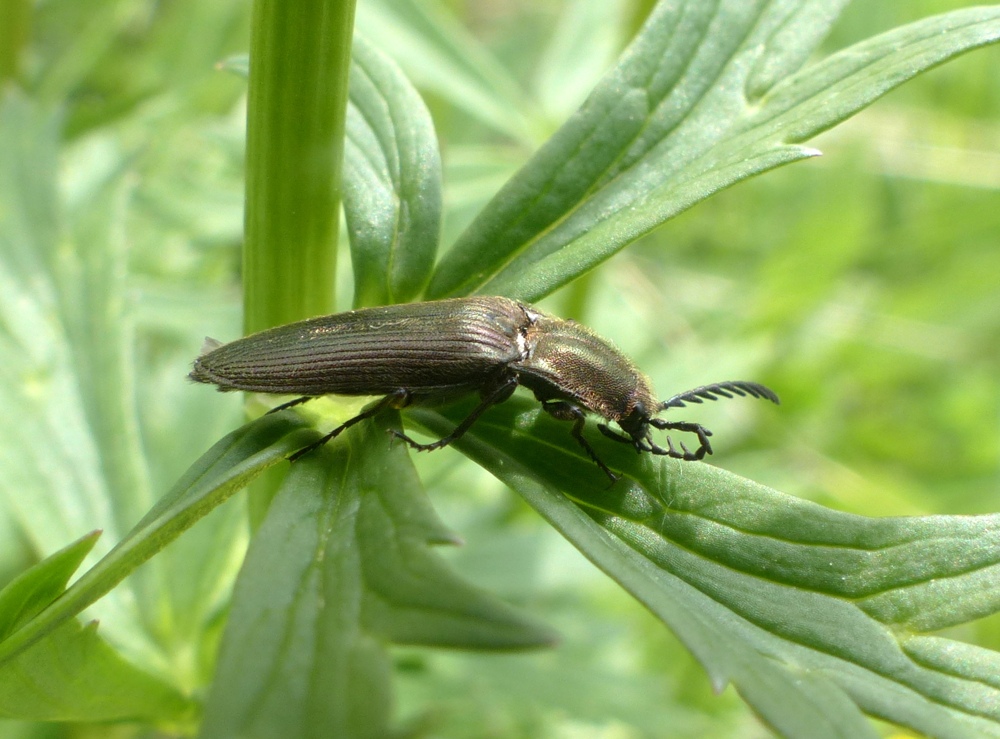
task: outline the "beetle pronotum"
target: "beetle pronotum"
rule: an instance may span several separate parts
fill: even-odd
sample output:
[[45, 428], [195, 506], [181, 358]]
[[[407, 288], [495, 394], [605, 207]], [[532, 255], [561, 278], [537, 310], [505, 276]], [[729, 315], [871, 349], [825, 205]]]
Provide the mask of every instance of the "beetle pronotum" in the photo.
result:
[[[218, 385], [218, 389], [296, 395], [300, 397], [274, 409], [288, 408], [322, 395], [380, 395], [384, 397], [309, 446], [289, 456], [292, 461], [384, 409], [477, 392], [481, 402], [448, 436], [424, 445], [397, 430], [391, 433], [419, 451], [441, 448], [461, 437], [488, 408], [508, 399], [520, 384], [531, 390], [547, 412], [559, 420], [572, 421], [571, 433], [588, 455], [612, 480], [618, 479], [583, 435], [586, 413], [593, 413], [606, 421], [597, 426], [602, 435], [645, 452], [686, 460], [700, 460], [712, 452], [709, 431], [699, 423], [665, 420], [655, 416], [664, 410], [723, 397], [747, 396], [779, 402], [775, 393], [761, 384], [743, 381], [716, 382], [657, 401], [648, 379], [612, 344], [581, 324], [550, 316], [525, 303], [501, 297], [484, 296], [360, 309], [275, 327], [226, 344], [209, 341], [203, 354], [195, 360], [191, 380]], [[667, 437], [665, 448], [652, 439], [652, 428], [694, 433], [700, 445], [693, 451]], [[615, 422], [621, 431], [613, 430], [606, 422]]]

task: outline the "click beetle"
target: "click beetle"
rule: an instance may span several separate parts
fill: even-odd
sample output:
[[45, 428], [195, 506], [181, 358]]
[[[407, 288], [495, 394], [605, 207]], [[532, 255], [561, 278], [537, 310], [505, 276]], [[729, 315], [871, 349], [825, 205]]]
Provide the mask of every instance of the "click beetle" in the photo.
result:
[[[312, 444], [289, 456], [292, 461], [386, 408], [441, 401], [462, 394], [478, 393], [481, 402], [448, 436], [424, 445], [397, 430], [392, 433], [420, 452], [444, 447], [462, 436], [487, 409], [508, 399], [519, 385], [529, 388], [551, 416], [573, 423], [570, 433], [612, 482], [618, 477], [599, 457], [583, 434], [587, 412], [603, 418], [598, 431], [612, 440], [633, 446], [638, 451], [685, 460], [700, 460], [712, 452], [709, 431], [699, 423], [659, 419], [661, 411], [723, 397], [747, 396], [779, 402], [775, 392], [755, 382], [733, 381], [711, 383], [658, 402], [649, 381], [621, 351], [584, 325], [545, 314], [528, 304], [502, 297], [481, 296], [360, 309], [275, 327], [223, 345], [210, 339], [189, 376], [194, 381], [218, 385], [220, 391], [236, 390], [300, 396], [272, 410], [288, 408], [322, 395], [380, 395], [384, 397]], [[695, 451], [666, 437], [666, 448], [654, 442], [651, 429], [690, 432], [699, 440]], [[607, 422], [615, 422], [621, 431], [612, 429]]]

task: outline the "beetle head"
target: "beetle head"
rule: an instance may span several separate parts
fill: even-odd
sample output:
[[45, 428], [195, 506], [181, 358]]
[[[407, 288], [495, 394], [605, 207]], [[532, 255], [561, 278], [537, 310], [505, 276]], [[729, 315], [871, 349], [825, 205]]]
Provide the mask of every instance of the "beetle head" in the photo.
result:
[[629, 414], [617, 422], [620, 428], [637, 444], [647, 440], [650, 436], [650, 423], [652, 413], [644, 401], [637, 401]]

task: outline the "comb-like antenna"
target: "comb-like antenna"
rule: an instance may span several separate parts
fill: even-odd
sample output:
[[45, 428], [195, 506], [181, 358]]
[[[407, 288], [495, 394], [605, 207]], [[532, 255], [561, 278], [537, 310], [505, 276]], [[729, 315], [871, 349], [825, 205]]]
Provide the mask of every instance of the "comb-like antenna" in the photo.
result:
[[683, 407], [687, 403], [699, 404], [706, 400], [714, 401], [720, 398], [731, 398], [735, 396], [760, 398], [769, 400], [780, 405], [779, 397], [770, 389], [760, 384], [746, 381], [724, 381], [703, 386], [678, 394], [662, 402], [659, 406], [660, 410], [675, 407]]

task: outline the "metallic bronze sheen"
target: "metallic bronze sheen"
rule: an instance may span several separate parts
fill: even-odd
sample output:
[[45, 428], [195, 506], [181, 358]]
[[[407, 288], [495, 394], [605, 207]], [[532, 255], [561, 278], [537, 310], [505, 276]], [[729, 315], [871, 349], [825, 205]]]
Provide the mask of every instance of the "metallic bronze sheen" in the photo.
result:
[[190, 377], [195, 381], [216, 384], [221, 389], [310, 396], [335, 395], [384, 395], [403, 388], [421, 396], [478, 390], [486, 380], [522, 358], [525, 352], [518, 345], [518, 335], [529, 322], [521, 305], [511, 300], [494, 298], [469, 298], [362, 309], [310, 319], [266, 330], [224, 345], [196, 359]]
[[[529, 305], [501, 297], [483, 296], [361, 309], [280, 326], [222, 345], [214, 344], [194, 362], [191, 380], [217, 385], [220, 391], [236, 390], [301, 396], [275, 409], [287, 408], [321, 395], [380, 395], [384, 398], [289, 459], [294, 459], [387, 407], [403, 407], [413, 402], [435, 402], [458, 394], [479, 393], [482, 402], [449, 436], [430, 444], [420, 444], [399, 431], [392, 432], [418, 450], [438, 449], [463, 435], [486, 409], [509, 398], [519, 384], [529, 388], [552, 417], [574, 422], [570, 433], [611, 480], [617, 479], [582, 434], [588, 412], [617, 423], [621, 432], [599, 423], [599, 432], [613, 440], [631, 445], [638, 451], [697, 461], [712, 452], [708, 431], [696, 423], [666, 421], [655, 416], [667, 409], [735, 395], [779, 400], [764, 386], [744, 381], [715, 383], [676, 395], [661, 403], [655, 399], [649, 380], [612, 344], [581, 324], [549, 316]], [[693, 453], [681, 442], [679, 451], [668, 436], [666, 449], [652, 440], [651, 428], [695, 433], [700, 445]]]

